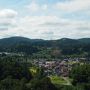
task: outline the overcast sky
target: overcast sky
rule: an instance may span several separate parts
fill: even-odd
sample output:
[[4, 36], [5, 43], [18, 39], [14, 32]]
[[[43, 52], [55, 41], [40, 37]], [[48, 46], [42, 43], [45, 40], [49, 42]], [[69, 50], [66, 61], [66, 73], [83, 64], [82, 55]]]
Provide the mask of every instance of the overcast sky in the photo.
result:
[[58, 39], [67, 37], [68, 38], [88, 38], [86, 37], [90, 38], [90, 0], [0, 0], [0, 38], [2, 38], [14, 36], [22, 36], [34, 39]]

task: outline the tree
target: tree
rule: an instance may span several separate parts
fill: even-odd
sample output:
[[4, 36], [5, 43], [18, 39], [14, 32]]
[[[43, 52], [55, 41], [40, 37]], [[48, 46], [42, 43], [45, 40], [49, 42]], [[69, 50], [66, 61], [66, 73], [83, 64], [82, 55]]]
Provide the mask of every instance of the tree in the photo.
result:
[[83, 65], [79, 65], [72, 68], [70, 76], [73, 78], [73, 84], [82, 83], [90, 83], [90, 64], [85, 64]]
[[29, 89], [34, 90], [57, 90], [57, 89], [51, 82], [49, 78], [46, 77], [42, 79], [35, 79], [31, 81], [29, 86], [28, 87]]

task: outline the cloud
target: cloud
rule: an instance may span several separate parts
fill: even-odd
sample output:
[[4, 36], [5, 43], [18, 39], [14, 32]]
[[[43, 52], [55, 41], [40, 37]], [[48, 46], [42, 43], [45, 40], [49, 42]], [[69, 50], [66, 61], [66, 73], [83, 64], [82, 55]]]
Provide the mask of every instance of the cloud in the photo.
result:
[[12, 32], [11, 30], [9, 34], [12, 33], [12, 35], [16, 35], [23, 36], [31, 38], [48, 39], [57, 39], [65, 37], [71, 38], [75, 38], [88, 37], [90, 36], [90, 22], [86, 21], [82, 21], [67, 19], [61, 18], [57, 16], [26, 16], [28, 17], [21, 18], [21, 19], [18, 24], [18, 28], [17, 26]]
[[[16, 23], [17, 23], [17, 27], [12, 28], [8, 28], [8, 30], [4, 30], [4, 29], [1, 28], [0, 30], [2, 29], [3, 31], [4, 32], [0, 32], [0, 37], [5, 37], [5, 35], [10, 36], [24, 36], [30, 38], [37, 39], [35, 38], [40, 39], [59, 39], [64, 37], [73, 38], [89, 37], [90, 35], [90, 22], [88, 21], [77, 20], [67, 19], [61, 17], [48, 15], [49, 16], [26, 16], [19, 19]], [[3, 27], [7, 29], [8, 25], [10, 26], [9, 23], [6, 23], [6, 27]]]
[[72, 12], [85, 10], [90, 9], [90, 0], [69, 0], [71, 1], [63, 2], [56, 2], [58, 3], [54, 4], [54, 8], [60, 10], [68, 12]]
[[34, 2], [31, 3], [31, 4], [26, 7], [31, 11], [35, 12], [39, 10], [39, 6]]
[[[19, 9], [19, 12], [20, 14], [18, 18], [18, 12], [12, 9], [6, 9], [0, 10], [0, 39], [1, 37], [12, 36], [23, 36], [36, 39], [59, 39], [64, 37], [73, 38], [90, 37], [90, 23], [89, 18], [87, 21], [86, 18], [83, 14], [84, 20], [80, 20], [81, 15], [81, 10], [84, 14], [84, 12], [87, 12], [87, 16], [89, 16], [90, 14], [90, 10], [89, 12], [90, 6], [90, 1], [88, 0], [66, 0], [63, 2], [63, 0], [62, 1], [62, 2], [58, 2], [58, 0], [56, 2], [58, 3], [49, 3], [49, 4], [37, 2], [32, 0], [32, 2], [26, 6], [24, 6], [23, 12], [22, 10], [20, 11]], [[71, 15], [71, 11], [74, 14], [73, 12], [79, 13], [75, 16], [75, 14], [72, 19]], [[27, 9], [27, 7], [29, 12], [28, 14]], [[77, 15], [78, 17], [79, 20], [77, 20]], [[80, 10], [80, 13], [77, 12], [79, 12]], [[69, 14], [67, 13], [70, 12]], [[34, 16], [33, 14], [34, 12]], [[66, 15], [66, 19], [65, 17]], [[25, 10], [27, 11], [24, 11]]]
[[4, 10], [0, 10], [0, 31], [8, 30], [10, 28], [14, 28], [14, 27], [16, 23], [16, 17], [18, 13], [15, 11], [11, 9], [2, 9]]
[[33, 12], [44, 11], [48, 9], [48, 5], [46, 4], [40, 5], [34, 1], [33, 1], [28, 5], [25, 7], [29, 9], [29, 11]]
[[11, 9], [2, 9], [4, 10], [0, 10], [0, 18], [15, 18], [13, 17], [17, 16], [18, 13], [15, 11]]

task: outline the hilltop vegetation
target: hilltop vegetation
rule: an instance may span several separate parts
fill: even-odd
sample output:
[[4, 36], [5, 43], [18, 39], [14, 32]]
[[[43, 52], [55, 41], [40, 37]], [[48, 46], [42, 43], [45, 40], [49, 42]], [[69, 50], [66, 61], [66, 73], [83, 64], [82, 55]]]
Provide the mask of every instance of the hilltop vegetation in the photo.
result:
[[[25, 62], [21, 62], [17, 61], [21, 58], [15, 56], [11, 57], [5, 56], [1, 57], [0, 58], [0, 90], [89, 90], [90, 86], [90, 64], [83, 63], [82, 65], [80, 64], [75, 64], [71, 70], [69, 74], [69, 77], [67, 77], [57, 76], [53, 74], [52, 76], [47, 76], [44, 71], [44, 68], [42, 67], [40, 67], [32, 65], [32, 63]], [[27, 58], [23, 58], [24, 60]]]
[[57, 88], [52, 84], [50, 80], [44, 73], [43, 69], [38, 67], [38, 69], [36, 75], [33, 76], [33, 74], [30, 69], [35, 69], [33, 68], [32, 67], [31, 63], [22, 62], [24, 63], [18, 62], [17, 58], [18, 59], [17, 57], [2, 57], [4, 58], [0, 58], [0, 90], [57, 90]]
[[[89, 38], [77, 39], [71, 39], [65, 38], [57, 40], [50, 40], [34, 39], [30, 39], [22, 37], [10, 37], [12, 38], [8, 38], [0, 39], [0, 52], [12, 52], [19, 53], [23, 53], [27, 55], [27, 54], [30, 55], [34, 55], [31, 57], [41, 57], [45, 58], [43, 57], [47, 58], [50, 57], [52, 58], [56, 57], [60, 58], [61, 55], [73, 55], [90, 56], [90, 40]], [[49, 56], [48, 55], [49, 52]]]

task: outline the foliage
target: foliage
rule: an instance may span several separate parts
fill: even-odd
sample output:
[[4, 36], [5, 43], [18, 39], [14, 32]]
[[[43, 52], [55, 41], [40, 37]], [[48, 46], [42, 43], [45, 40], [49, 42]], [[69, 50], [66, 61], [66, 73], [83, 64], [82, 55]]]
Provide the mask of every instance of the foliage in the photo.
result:
[[73, 83], [72, 81], [73, 84], [82, 83], [90, 83], [90, 64], [83, 64], [85, 65], [80, 65], [73, 67], [71, 71], [71, 75], [70, 75], [73, 79]]
[[44, 78], [40, 79], [35, 79], [30, 82], [30, 85], [28, 85], [28, 88], [31, 88], [31, 90], [57, 90], [57, 89], [51, 82], [49, 78]]
[[[60, 58], [61, 55], [74, 55], [78, 56], [78, 55], [86, 57], [90, 56], [90, 40], [89, 38], [83, 39], [77, 39], [77, 40], [65, 38], [57, 40], [44, 40], [34, 39], [30, 39], [22, 37], [10, 37], [12, 38], [8, 38], [2, 39], [0, 41], [0, 51], [3, 52], [12, 52], [19, 53], [23, 53], [27, 55], [27, 54], [30, 55], [34, 55], [31, 57], [36, 58]], [[87, 55], [85, 54], [86, 52], [87, 54]]]
[[50, 76], [51, 82], [56, 85], [66, 85], [67, 83], [68, 82], [64, 80], [63, 77], [57, 76]]

